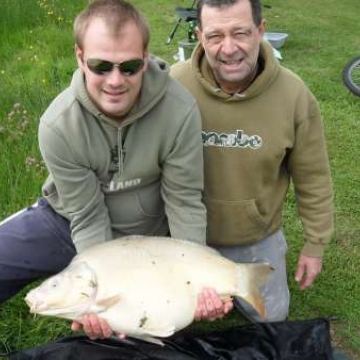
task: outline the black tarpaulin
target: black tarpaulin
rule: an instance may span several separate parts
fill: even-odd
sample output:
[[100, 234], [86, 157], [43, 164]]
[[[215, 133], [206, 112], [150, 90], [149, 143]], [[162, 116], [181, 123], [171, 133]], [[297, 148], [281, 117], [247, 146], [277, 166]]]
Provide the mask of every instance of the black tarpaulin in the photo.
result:
[[92, 341], [84, 336], [67, 337], [41, 346], [16, 352], [6, 356], [10, 360], [111, 360], [226, 360], [333, 360], [333, 355], [330, 338], [329, 321], [323, 318], [300, 321], [287, 321], [274, 323], [246, 325], [234, 327], [230, 329], [205, 332], [193, 332], [185, 331], [178, 333], [172, 337], [164, 340], [165, 346], [161, 346], [133, 339], [120, 340], [111, 338], [111, 339]]

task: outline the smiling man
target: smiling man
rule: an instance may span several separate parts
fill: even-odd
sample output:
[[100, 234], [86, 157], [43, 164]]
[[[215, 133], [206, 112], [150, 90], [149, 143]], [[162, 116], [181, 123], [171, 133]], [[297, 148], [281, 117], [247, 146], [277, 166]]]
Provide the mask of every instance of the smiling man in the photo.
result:
[[260, 18], [252, 19], [251, 5], [249, 1], [238, 1], [231, 7], [226, 5], [226, 1], [221, 7], [211, 6], [212, 2], [204, 3], [205, 8], [202, 12], [201, 22], [202, 26], [198, 32], [198, 37], [203, 46], [209, 67], [211, 68], [215, 79], [217, 83], [224, 92], [230, 94], [240, 93], [246, 89], [253, 81], [259, 69], [259, 65], [258, 60], [260, 48], [259, 46], [265, 31], [265, 22]]
[[[201, 119], [195, 100], [185, 88], [170, 77], [168, 64], [148, 53], [149, 31], [147, 22], [131, 4], [122, 0], [96, 0], [77, 16], [74, 25], [76, 58], [78, 65], [69, 87], [56, 97], [41, 118], [39, 128], [39, 144], [49, 175], [44, 185], [41, 199], [34, 205], [0, 223], [0, 302], [5, 301], [33, 280], [58, 272], [67, 266], [75, 254], [95, 244], [111, 240], [119, 236], [138, 235], [170, 236], [205, 243], [206, 213], [202, 201], [203, 179], [203, 156], [201, 140]], [[85, 323], [85, 330], [91, 335], [104, 335], [96, 320]]]
[[[299, 257], [295, 278], [301, 289], [307, 289], [321, 272], [324, 248], [331, 238], [333, 226], [332, 186], [328, 159], [318, 103], [304, 83], [294, 74], [280, 65], [275, 58], [271, 46], [263, 40], [265, 27], [260, 0], [199, 0], [197, 4], [198, 22], [197, 34], [199, 43], [189, 60], [173, 65], [171, 74], [187, 87], [197, 100], [202, 115], [205, 177], [204, 200], [207, 210], [207, 243], [219, 250], [224, 256], [239, 262], [270, 262], [275, 269], [263, 290], [267, 313], [266, 321], [281, 321], [287, 317], [289, 309], [289, 292], [287, 284], [286, 255], [287, 246], [282, 227], [282, 211], [291, 179], [294, 184], [299, 215], [303, 226], [304, 244]], [[237, 299], [235, 303], [248, 318], [257, 321], [262, 320], [252, 311]], [[200, 318], [208, 313], [204, 307], [196, 316]]]

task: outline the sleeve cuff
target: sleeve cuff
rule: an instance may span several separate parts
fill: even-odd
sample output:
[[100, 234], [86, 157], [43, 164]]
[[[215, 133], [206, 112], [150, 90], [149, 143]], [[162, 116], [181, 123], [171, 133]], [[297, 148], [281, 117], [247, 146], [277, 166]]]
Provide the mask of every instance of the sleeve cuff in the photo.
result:
[[320, 244], [316, 244], [308, 242], [306, 242], [301, 252], [302, 254], [306, 256], [322, 258], [324, 254], [325, 246]]

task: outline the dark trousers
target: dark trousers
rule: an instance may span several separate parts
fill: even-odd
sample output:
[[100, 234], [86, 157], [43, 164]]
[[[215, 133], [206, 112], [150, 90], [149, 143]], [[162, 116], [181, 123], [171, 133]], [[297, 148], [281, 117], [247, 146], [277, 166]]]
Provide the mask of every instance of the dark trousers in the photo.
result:
[[6, 300], [15, 294], [28, 284], [40, 278], [54, 274], [65, 268], [76, 254], [75, 248], [71, 239], [69, 221], [55, 212], [52, 209], [45, 199], [40, 199], [35, 205], [30, 207], [3, 221], [0, 225], [0, 303]]

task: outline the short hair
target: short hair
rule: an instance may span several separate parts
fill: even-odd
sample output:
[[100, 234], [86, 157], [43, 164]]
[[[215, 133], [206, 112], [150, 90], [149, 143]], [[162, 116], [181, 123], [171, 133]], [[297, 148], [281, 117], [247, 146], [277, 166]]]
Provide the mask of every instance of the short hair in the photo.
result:
[[[202, 9], [204, 5], [211, 7], [216, 7], [218, 8], [231, 6], [237, 3], [240, 0], [198, 0], [197, 3], [197, 13], [198, 25], [201, 30], [202, 23], [201, 25], [201, 15]], [[252, 11], [252, 15], [253, 21], [256, 26], [260, 26], [262, 19], [262, 10], [261, 1], [259, 0], [245, 0], [250, 2]]]
[[120, 30], [129, 22], [134, 22], [140, 30], [143, 40], [144, 50], [147, 50], [150, 39], [150, 29], [147, 21], [135, 7], [129, 3], [123, 0], [95, 0], [88, 5], [88, 7], [78, 14], [74, 21], [74, 35], [76, 44], [79, 48], [83, 48], [83, 42], [85, 34], [91, 21], [95, 18], [103, 18], [106, 22], [107, 26], [116, 34]]

